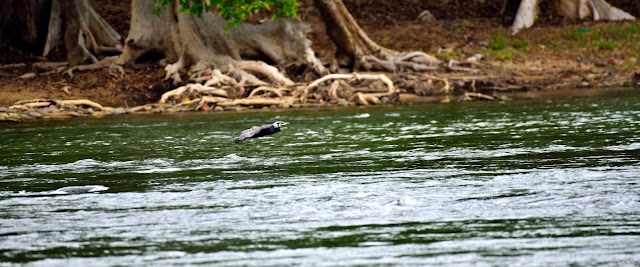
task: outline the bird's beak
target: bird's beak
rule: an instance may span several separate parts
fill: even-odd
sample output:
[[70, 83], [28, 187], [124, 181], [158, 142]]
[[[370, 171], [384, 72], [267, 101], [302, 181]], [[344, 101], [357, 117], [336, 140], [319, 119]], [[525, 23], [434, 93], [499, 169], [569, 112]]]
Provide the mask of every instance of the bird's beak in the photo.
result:
[[288, 125], [290, 123], [286, 122], [282, 122], [283, 127], [284, 125]]

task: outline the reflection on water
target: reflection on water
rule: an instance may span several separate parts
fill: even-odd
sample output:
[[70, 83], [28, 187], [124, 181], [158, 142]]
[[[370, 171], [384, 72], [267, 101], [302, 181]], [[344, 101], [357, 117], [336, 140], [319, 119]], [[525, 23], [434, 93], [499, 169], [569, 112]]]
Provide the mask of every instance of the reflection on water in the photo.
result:
[[[640, 142], [640, 98], [632, 91], [610, 97], [445, 105], [402, 106], [360, 109], [148, 117], [122, 117], [33, 124], [0, 124], [0, 236], [1, 263], [78, 266], [87, 265], [374, 265], [605, 265], [640, 264]], [[291, 122], [281, 133], [237, 144], [226, 141], [248, 127], [277, 120]]]

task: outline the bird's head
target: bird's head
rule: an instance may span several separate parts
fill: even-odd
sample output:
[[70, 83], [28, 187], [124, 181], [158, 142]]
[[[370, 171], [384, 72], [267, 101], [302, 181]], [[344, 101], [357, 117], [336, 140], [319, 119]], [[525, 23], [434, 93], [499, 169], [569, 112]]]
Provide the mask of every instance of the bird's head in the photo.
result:
[[272, 124], [275, 128], [280, 128], [285, 125], [288, 125], [289, 123], [281, 121], [277, 121]]

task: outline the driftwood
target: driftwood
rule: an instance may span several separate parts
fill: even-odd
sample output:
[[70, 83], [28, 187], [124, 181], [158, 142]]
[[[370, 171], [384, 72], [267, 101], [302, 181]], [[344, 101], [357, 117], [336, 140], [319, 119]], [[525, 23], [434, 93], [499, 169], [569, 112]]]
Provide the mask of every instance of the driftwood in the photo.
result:
[[17, 63], [13, 64], [6, 64], [0, 65], [0, 70], [14, 69], [25, 68], [27, 67], [25, 63]]
[[270, 92], [281, 98], [283, 97], [283, 95], [281, 91], [277, 88], [265, 86], [261, 86], [252, 90], [248, 97], [250, 98], [252, 97], [259, 92], [265, 91], [266, 92]]
[[104, 110], [104, 107], [101, 105], [92, 101], [84, 99], [79, 99], [81, 100], [56, 100], [55, 103], [59, 105], [72, 105], [79, 106], [84, 105], [92, 107], [99, 110]]
[[[101, 60], [89, 65], [80, 65], [69, 68], [65, 73], [71, 78], [73, 78], [73, 72], [77, 70], [80, 71], [100, 69], [105, 68], [109, 68], [109, 73], [114, 76], [121, 79], [124, 74], [124, 69], [120, 66], [112, 64], [117, 58], [117, 56], [109, 56], [111, 57], [106, 57]], [[114, 73], [114, 70], [118, 72], [119, 73]]]
[[[351, 80], [355, 81], [366, 80], [378, 80], [383, 82], [387, 87], [387, 92], [381, 93], [375, 93], [363, 94], [360, 92], [356, 92], [362, 96], [356, 94], [356, 98], [361, 105], [369, 105], [370, 103], [380, 103], [378, 97], [391, 96], [397, 92], [391, 80], [386, 76], [382, 74], [362, 74], [354, 73], [352, 74], [330, 74], [318, 79], [314, 81], [304, 88], [299, 100], [304, 103], [309, 95], [310, 91], [318, 86], [322, 83], [329, 80]], [[334, 94], [334, 98], [338, 98], [334, 91], [337, 91], [337, 86], [332, 84], [333, 88], [329, 89], [330, 95]]]

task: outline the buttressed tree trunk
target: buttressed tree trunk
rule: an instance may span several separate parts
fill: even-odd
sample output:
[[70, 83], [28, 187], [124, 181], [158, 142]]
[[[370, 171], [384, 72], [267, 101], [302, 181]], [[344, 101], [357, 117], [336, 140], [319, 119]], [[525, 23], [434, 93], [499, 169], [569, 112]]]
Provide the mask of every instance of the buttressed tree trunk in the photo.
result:
[[338, 66], [352, 66], [354, 70], [358, 70], [361, 66], [367, 69], [381, 69], [391, 71], [395, 71], [400, 68], [406, 67], [416, 70], [423, 70], [427, 67], [422, 64], [440, 64], [439, 60], [431, 56], [421, 52], [403, 53], [382, 47], [369, 38], [367, 34], [360, 28], [356, 21], [351, 15], [341, 0], [314, 0], [314, 4], [319, 10], [325, 22], [327, 33], [336, 45], [337, 50], [335, 57], [336, 61], [332, 62], [331, 71], [336, 72]]
[[319, 10], [326, 24], [327, 33], [336, 45], [337, 50], [335, 57], [340, 65], [346, 66], [355, 64], [365, 55], [370, 55], [382, 58], [395, 56], [398, 52], [384, 48], [379, 45], [370, 39], [368, 35], [362, 30], [347, 9], [342, 1], [324, 0], [314, 0], [315, 5]]
[[96, 12], [87, 0], [52, 0], [49, 22], [47, 38], [43, 51], [43, 56], [47, 56], [50, 51], [56, 46], [64, 33], [64, 42], [67, 54], [70, 66], [82, 63], [89, 59], [93, 63], [97, 62], [96, 55], [106, 52], [111, 53], [119, 53], [122, 51], [121, 38], [119, 34]]
[[76, 8], [75, 1], [65, 1], [63, 0], [60, 4], [61, 11], [63, 20], [65, 25], [64, 30], [64, 42], [66, 50], [68, 64], [72, 66], [81, 64], [84, 60], [84, 55], [81, 47], [78, 40], [79, 35], [78, 14]]
[[[572, 18], [585, 19], [589, 17], [594, 20], [607, 20], [611, 21], [622, 20], [635, 20], [635, 17], [624, 11], [612, 6], [604, 0], [556, 0], [553, 2], [555, 10], [558, 15]], [[540, 0], [522, 0], [518, 10], [510, 34], [515, 35], [522, 29], [531, 27], [537, 17], [537, 6]]]
[[152, 12], [154, 8], [152, 1], [146, 0], [132, 0], [132, 17], [129, 35], [126, 39], [123, 53], [115, 63], [121, 65], [133, 62], [143, 55], [149, 53], [162, 54], [170, 64], [166, 68], [168, 78], [172, 78], [175, 82], [180, 81], [179, 70], [192, 66], [191, 71], [197, 71], [205, 67], [213, 67], [225, 72], [240, 70], [266, 77], [271, 81], [283, 85], [294, 84], [275, 67], [264, 62], [272, 62], [280, 67], [294, 62], [305, 64], [320, 75], [327, 71], [316, 58], [310, 47], [310, 41], [305, 37], [310, 28], [301, 21], [292, 19], [279, 19], [258, 25], [242, 24], [225, 34], [224, 29], [228, 22], [212, 12], [206, 12], [199, 17], [179, 12], [179, 6], [175, 2], [168, 6], [157, 16]]
[[30, 46], [39, 45], [44, 39], [40, 32], [46, 30], [41, 26], [45, 25], [46, 14], [49, 10], [48, 3], [51, 1], [43, 0], [4, 0], [0, 2], [0, 49], [12, 42], [19, 42]]

